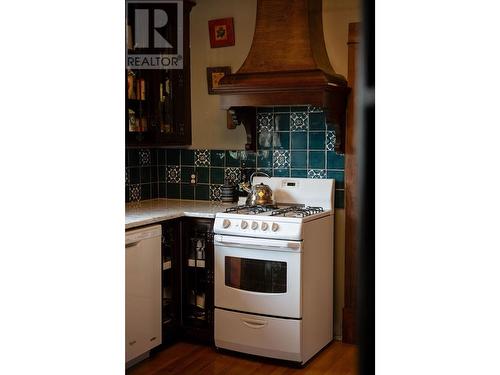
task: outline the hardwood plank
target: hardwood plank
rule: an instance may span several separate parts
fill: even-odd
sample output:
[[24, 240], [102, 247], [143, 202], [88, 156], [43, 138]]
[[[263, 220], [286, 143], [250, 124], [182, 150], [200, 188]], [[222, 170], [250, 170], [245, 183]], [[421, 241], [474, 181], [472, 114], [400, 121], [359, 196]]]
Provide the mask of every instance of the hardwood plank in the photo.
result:
[[292, 375], [296, 374], [309, 375], [355, 375], [357, 371], [357, 346], [338, 342], [333, 342], [309, 362], [305, 368], [295, 368], [282, 362], [270, 359], [254, 357], [236, 353], [225, 352], [218, 352], [212, 347], [183, 342], [179, 342], [155, 354], [150, 358], [134, 366], [125, 372], [129, 375], [221, 375], [227, 374], [236, 375], [256, 375], [260, 374], [279, 375]]

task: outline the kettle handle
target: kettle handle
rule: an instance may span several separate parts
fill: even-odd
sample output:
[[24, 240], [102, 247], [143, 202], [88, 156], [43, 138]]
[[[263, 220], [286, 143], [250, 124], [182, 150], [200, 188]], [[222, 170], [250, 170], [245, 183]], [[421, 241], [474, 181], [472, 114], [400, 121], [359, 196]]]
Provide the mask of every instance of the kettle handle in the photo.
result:
[[259, 171], [256, 171], [252, 173], [249, 179], [250, 185], [253, 186], [253, 179], [254, 175], [259, 174], [264, 176], [270, 178], [270, 177], [267, 173]]

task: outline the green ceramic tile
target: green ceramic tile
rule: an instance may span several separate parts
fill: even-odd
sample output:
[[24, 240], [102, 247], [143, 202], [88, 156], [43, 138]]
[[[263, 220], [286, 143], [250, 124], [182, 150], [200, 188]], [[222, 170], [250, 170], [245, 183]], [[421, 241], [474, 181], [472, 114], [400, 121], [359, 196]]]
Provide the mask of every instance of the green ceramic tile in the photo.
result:
[[182, 166], [181, 169], [181, 182], [188, 183], [190, 183], [191, 179], [191, 174], [193, 174], [195, 173], [195, 169], [194, 167], [190, 167]]
[[141, 167], [140, 170], [140, 177], [141, 183], [150, 183], [151, 181], [150, 171], [150, 167], [148, 166], [144, 167]]
[[181, 160], [181, 165], [186, 165], [190, 166], [194, 165], [194, 150], [191, 150], [181, 149], [181, 157], [180, 162]]
[[151, 186], [151, 199], [155, 199], [159, 197], [159, 193], [158, 189], [159, 189], [158, 183], [152, 183]]
[[268, 168], [257, 168], [257, 171], [265, 173], [272, 177], [273, 175], [272, 173], [272, 169]]
[[158, 167], [156, 164], [148, 168], [150, 168], [150, 181], [153, 182], [157, 182], [158, 180]]
[[223, 150], [211, 150], [211, 166], [215, 166], [224, 167], [225, 153], [225, 151]]
[[291, 133], [291, 149], [298, 149], [303, 150], [307, 149], [307, 133], [305, 132], [295, 132]]
[[167, 197], [173, 199], [179, 199], [180, 197], [180, 184], [172, 183], [167, 183]]
[[335, 200], [334, 204], [335, 208], [344, 208], [344, 190], [335, 190]]
[[136, 184], [140, 183], [140, 168], [138, 167], [130, 167], [129, 170], [129, 184]]
[[306, 106], [294, 106], [292, 107], [291, 108], [291, 112], [306, 112], [308, 111], [308, 107]]
[[281, 168], [279, 169], [273, 169], [273, 176], [278, 177], [290, 177], [290, 169], [288, 168]]
[[196, 167], [197, 181], [199, 183], [209, 183], [209, 168], [207, 167]]
[[129, 192], [129, 188], [127, 185], [125, 188], [125, 202], [129, 202], [130, 201]]
[[224, 168], [221, 168], [214, 167], [210, 168], [210, 183], [213, 184], [223, 184], [224, 182]]
[[181, 186], [181, 199], [193, 200], [194, 198], [194, 186], [189, 184], [186, 184], [182, 183]]
[[167, 149], [158, 149], [157, 152], [157, 159], [158, 157], [157, 164], [160, 165], [167, 165]]
[[167, 152], [167, 165], [180, 165], [180, 150], [178, 149], [168, 149]]
[[226, 161], [226, 167], [240, 167], [240, 151], [238, 150], [233, 150], [229, 151], [226, 151], [225, 157]]
[[327, 169], [344, 169], [344, 155], [340, 154], [336, 154], [335, 151], [327, 151]]
[[273, 111], [273, 107], [258, 107], [257, 109], [257, 113], [272, 113]]
[[277, 106], [279, 107], [274, 107], [274, 113], [290, 113], [291, 107], [287, 106]]
[[307, 178], [307, 170], [303, 169], [292, 169], [290, 170], [291, 174], [291, 177], [302, 178]]
[[289, 113], [279, 113], [274, 115], [274, 121], [275, 131], [289, 131], [290, 127], [290, 117]]
[[309, 116], [309, 129], [312, 130], [325, 130], [326, 128], [325, 122], [324, 113], [310, 113]]
[[317, 150], [324, 150], [325, 148], [325, 133], [324, 131], [322, 132], [309, 132], [309, 149], [312, 150], [312, 149]]
[[166, 166], [158, 166], [158, 181], [161, 182], [165, 182], [166, 180]]
[[290, 133], [288, 132], [275, 132], [273, 138], [273, 145], [274, 149], [285, 150], [291, 149], [290, 148]]
[[151, 199], [151, 189], [150, 184], [141, 184], [141, 200], [146, 200]]
[[241, 151], [240, 156], [241, 154], [241, 167], [244, 168], [254, 168], [256, 165], [256, 161], [257, 155], [255, 152], [249, 151]]
[[151, 149], [150, 152], [150, 165], [157, 165], [158, 163], [158, 149]]
[[305, 151], [291, 151], [291, 168], [307, 168], [307, 152]]
[[197, 184], [195, 188], [195, 199], [198, 200], [209, 200], [209, 185], [207, 184]]
[[259, 150], [257, 156], [257, 167], [260, 168], [267, 168], [272, 166], [272, 151], [263, 150]]
[[128, 150], [129, 162], [129, 166], [133, 167], [141, 165], [139, 163], [139, 149], [130, 149]]
[[325, 152], [323, 151], [309, 151], [309, 162], [308, 169], [324, 169], [325, 167]]
[[335, 181], [335, 188], [338, 189], [344, 189], [344, 171], [334, 171], [328, 170], [327, 173], [327, 178], [336, 180]]
[[167, 184], [163, 182], [160, 182], [159, 185], [159, 198], [167, 198]]

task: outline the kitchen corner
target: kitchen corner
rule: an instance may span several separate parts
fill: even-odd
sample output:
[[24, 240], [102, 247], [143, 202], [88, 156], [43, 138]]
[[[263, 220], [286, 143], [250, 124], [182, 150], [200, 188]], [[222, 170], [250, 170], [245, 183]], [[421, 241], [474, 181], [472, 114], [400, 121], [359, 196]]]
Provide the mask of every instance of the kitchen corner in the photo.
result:
[[233, 204], [205, 201], [183, 200], [159, 198], [160, 199], [154, 199], [136, 202], [131, 202], [126, 204], [125, 215], [125, 229], [127, 230], [168, 220], [184, 217], [206, 218], [213, 219], [216, 213], [222, 212]]

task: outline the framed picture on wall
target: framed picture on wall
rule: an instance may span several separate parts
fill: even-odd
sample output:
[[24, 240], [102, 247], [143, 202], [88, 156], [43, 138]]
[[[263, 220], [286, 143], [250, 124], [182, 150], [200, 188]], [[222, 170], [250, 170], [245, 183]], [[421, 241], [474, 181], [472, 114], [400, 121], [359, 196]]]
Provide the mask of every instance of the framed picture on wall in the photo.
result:
[[219, 83], [220, 79], [226, 75], [231, 73], [231, 67], [227, 66], [222, 66], [224, 67], [207, 67], [207, 78], [208, 94], [213, 95], [215, 94], [213, 90], [215, 88], [219, 86]]
[[233, 46], [235, 43], [235, 39], [233, 19], [232, 17], [230, 18], [217, 19], [208, 21], [209, 29], [209, 35], [211, 48], [216, 48], [220, 47]]

